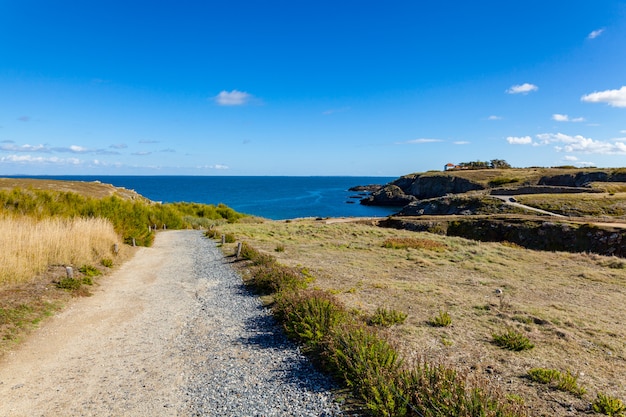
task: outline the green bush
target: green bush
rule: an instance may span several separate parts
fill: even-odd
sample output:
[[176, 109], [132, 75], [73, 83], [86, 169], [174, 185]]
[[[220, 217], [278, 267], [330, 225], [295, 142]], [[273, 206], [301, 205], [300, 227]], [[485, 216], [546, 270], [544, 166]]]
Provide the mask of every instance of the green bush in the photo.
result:
[[243, 242], [242, 245], [240, 256], [244, 259], [250, 260], [253, 264], [258, 266], [265, 265], [271, 265], [276, 263], [276, 259], [272, 256], [267, 254], [262, 253], [258, 251], [245, 242]]
[[103, 258], [101, 261], [101, 263], [104, 267], [109, 268], [111, 268], [113, 265], [113, 261], [109, 258]]
[[335, 327], [346, 319], [347, 315], [345, 308], [329, 293], [318, 290], [310, 290], [298, 292], [284, 292], [279, 298], [276, 304], [275, 311], [282, 322], [288, 336], [313, 347], [317, 347], [322, 341]]
[[535, 345], [531, 343], [527, 337], [520, 333], [512, 329], [510, 329], [504, 333], [495, 333], [492, 335], [494, 343], [499, 346], [506, 349], [515, 351], [531, 350]]
[[451, 317], [449, 313], [445, 311], [440, 311], [438, 315], [430, 319], [429, 322], [430, 325], [436, 327], [445, 327], [450, 326], [452, 322]]
[[365, 401], [366, 405], [375, 415], [392, 416], [401, 416], [406, 414], [406, 397], [396, 377], [399, 371], [401, 363], [397, 352], [386, 340], [371, 330], [356, 326], [345, 326], [334, 332], [329, 342], [330, 364], [337, 374], [341, 376], [348, 386], [352, 387], [359, 396]]
[[559, 371], [553, 369], [541, 368], [533, 368], [528, 371], [528, 376], [532, 381], [539, 382], [545, 384], [549, 384], [559, 379], [560, 375]]
[[66, 278], [62, 278], [57, 284], [57, 287], [63, 289], [73, 291], [77, 290], [81, 287], [82, 283], [82, 279]]
[[96, 268], [96, 267], [89, 265], [82, 265], [78, 270], [87, 277], [92, 277], [101, 275], [101, 271]]
[[564, 374], [557, 370], [544, 368], [533, 368], [528, 371], [529, 378], [533, 381], [549, 385], [553, 385], [556, 389], [574, 394], [579, 397], [585, 394], [586, 390], [585, 388], [578, 386], [577, 381], [578, 377], [572, 374], [569, 370]]
[[496, 391], [490, 389], [485, 381], [474, 381], [473, 385], [469, 384], [467, 376], [454, 370], [441, 365], [434, 365], [423, 363], [409, 371], [404, 371], [401, 376], [403, 383], [404, 391], [408, 393], [410, 408], [415, 415], [427, 417], [446, 417], [450, 416], [467, 417], [510, 417], [526, 415], [523, 406], [519, 400], [507, 399]]
[[623, 417], [626, 415], [626, 407], [620, 399], [599, 393], [597, 393], [597, 397], [592, 404], [592, 408], [594, 412], [603, 414], [608, 416], [612, 416]]
[[302, 289], [306, 288], [307, 284], [307, 280], [300, 271], [294, 268], [275, 263], [259, 265], [251, 269], [251, 276], [246, 283], [250, 285], [260, 294], [267, 295], [289, 290]]
[[406, 313], [392, 309], [387, 309], [382, 307], [378, 307], [374, 315], [369, 320], [370, 324], [382, 326], [389, 327], [396, 324], [400, 324], [404, 322], [407, 317]]

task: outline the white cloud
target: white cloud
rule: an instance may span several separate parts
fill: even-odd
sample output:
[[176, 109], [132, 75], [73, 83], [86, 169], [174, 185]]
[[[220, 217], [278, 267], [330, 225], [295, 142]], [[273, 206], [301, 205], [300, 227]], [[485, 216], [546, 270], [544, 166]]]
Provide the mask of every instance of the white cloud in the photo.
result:
[[420, 138], [418, 139], [414, 139], [403, 142], [396, 142], [396, 144], [418, 144], [429, 143], [442, 142], [444, 141], [440, 139], [428, 138]]
[[532, 144], [533, 142], [531, 137], [530, 136], [518, 137], [511, 137], [511, 136], [506, 138], [506, 139], [509, 144], [522, 145]]
[[538, 86], [528, 83], [518, 85], [514, 85], [507, 90], [506, 89], [506, 93], [511, 94], [527, 94], [530, 92], [536, 91], [538, 90]]
[[466, 145], [471, 143], [468, 141], [456, 141], [454, 142], [453, 143], [453, 144], [458, 145]]
[[572, 155], [568, 155], [563, 158], [564, 161], [573, 162], [578, 161], [578, 158]]
[[587, 38], [590, 39], [594, 39], [600, 36], [605, 30], [604, 28], [600, 28], [602, 29], [595, 30], [590, 33]]
[[121, 143], [119, 144], [113, 144], [109, 146], [109, 148], [118, 149], [124, 149], [128, 147], [126, 144]]
[[571, 118], [567, 115], [561, 114], [553, 114], [552, 119], [559, 122], [582, 122], [586, 120], [583, 117]]
[[70, 151], [74, 153], [81, 153], [88, 152], [88, 149], [84, 147], [76, 145], [71, 145], [69, 148]]
[[538, 134], [537, 137], [542, 145], [555, 144], [560, 144], [554, 147], [557, 151], [561, 151], [569, 153], [574, 152], [601, 154], [609, 155], [622, 154], [626, 154], [626, 142], [619, 140], [612, 142], [600, 141], [584, 137], [580, 135], [572, 136], [559, 133], [554, 134], [550, 133]]
[[136, 152], [132, 153], [132, 155], [139, 156], [146, 156], [151, 154], [153, 152], [145, 151], [138, 151], [140, 152]]
[[626, 107], [626, 86], [622, 86], [619, 90], [608, 90], [592, 93], [584, 96], [580, 99], [585, 102], [598, 103], [606, 103], [610, 106], [615, 107]]
[[214, 98], [218, 105], [223, 106], [238, 106], [247, 104], [251, 100], [252, 96], [249, 93], [236, 90], [233, 90], [229, 92], [225, 91], [222, 91]]
[[69, 158], [47, 157], [37, 157], [30, 155], [9, 155], [4, 157], [0, 157], [0, 162], [8, 163], [31, 164], [47, 164], [70, 165], [75, 165], [82, 164], [80, 160], [76, 158]]
[[38, 145], [31, 145], [27, 144], [19, 146], [12, 143], [8, 143], [0, 146], [0, 150], [4, 151], [19, 152], [42, 152], [49, 153], [50, 149], [45, 146], [40, 144]]
[[217, 164], [213, 165], [209, 165], [197, 166], [198, 169], [209, 169], [222, 170], [226, 170], [230, 169], [229, 166], [220, 164]]
[[486, 119], [489, 120], [493, 121], [497, 120], [501, 120], [504, 119], [500, 116], [495, 115], [491, 115]]

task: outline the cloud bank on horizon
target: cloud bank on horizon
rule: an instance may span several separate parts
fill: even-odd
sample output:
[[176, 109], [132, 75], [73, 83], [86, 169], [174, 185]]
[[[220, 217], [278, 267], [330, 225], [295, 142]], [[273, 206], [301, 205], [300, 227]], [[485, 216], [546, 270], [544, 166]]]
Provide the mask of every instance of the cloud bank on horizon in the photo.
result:
[[[88, 174], [101, 175], [397, 175], [440, 168], [447, 162], [505, 159], [514, 166], [556, 166], [564, 163], [582, 166], [625, 166], [626, 146], [626, 3], [622, 0], [572, 6], [567, 0], [518, 6], [490, 0], [479, 5], [459, 3], [454, 7], [405, 1], [384, 5], [367, 0], [361, 3], [357, 14], [351, 6], [325, 0], [313, 4], [240, 1], [220, 4], [193, 3], [193, 14], [184, 6], [165, 7], [142, 0], [130, 4], [111, 0], [106, 10], [72, 0], [57, 5], [43, 4], [35, 11], [21, 3], [7, 5], [0, 17], [0, 35], [11, 40], [0, 45], [0, 175]], [[533, 30], [511, 31], [511, 27], [523, 26]]]

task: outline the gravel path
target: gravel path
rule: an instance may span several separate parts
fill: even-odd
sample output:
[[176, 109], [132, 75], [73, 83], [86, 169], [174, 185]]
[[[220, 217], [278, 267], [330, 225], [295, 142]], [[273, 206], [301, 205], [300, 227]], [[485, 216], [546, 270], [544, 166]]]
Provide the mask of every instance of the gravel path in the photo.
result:
[[172, 231], [159, 234], [153, 248], [143, 248], [114, 274], [105, 278], [94, 296], [78, 300], [51, 320], [16, 350], [0, 361], [0, 416], [105, 416], [332, 416], [341, 414], [331, 395], [332, 383], [313, 369], [293, 344], [286, 340], [268, 312], [242, 286], [240, 277], [233, 270], [212, 241], [205, 239], [198, 231]]

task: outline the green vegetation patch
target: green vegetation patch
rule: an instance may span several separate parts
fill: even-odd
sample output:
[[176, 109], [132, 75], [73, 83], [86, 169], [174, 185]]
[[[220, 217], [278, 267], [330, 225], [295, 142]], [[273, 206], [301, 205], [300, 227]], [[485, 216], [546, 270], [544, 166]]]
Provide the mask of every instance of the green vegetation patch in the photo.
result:
[[445, 311], [440, 311], [438, 315], [435, 316], [429, 320], [429, 324], [434, 327], [447, 327], [451, 325], [452, 321], [451, 317], [449, 313]]
[[606, 395], [602, 393], [597, 393], [597, 397], [592, 404], [592, 408], [594, 412], [603, 414], [608, 416], [612, 416], [623, 417], [626, 415], [626, 407], [620, 399]]
[[84, 196], [77, 193], [16, 188], [9, 191], [4, 190], [0, 191], [0, 212], [21, 214], [41, 219], [51, 217], [71, 218], [76, 217], [99, 217], [108, 219], [113, 225], [117, 233], [121, 234], [125, 243], [131, 244], [134, 240], [136, 245], [148, 246], [152, 243], [154, 236], [153, 230], [166, 228], [173, 229], [208, 226], [220, 222], [234, 222], [246, 216], [222, 204], [216, 206], [196, 203], [178, 203], [158, 204], [143, 200], [128, 200], [113, 196], [98, 198]]
[[531, 380], [537, 382], [552, 386], [557, 390], [568, 392], [580, 397], [586, 393], [586, 389], [579, 386], [577, 382], [578, 376], [573, 375], [569, 370], [564, 373], [557, 370], [544, 368], [533, 368], [528, 371], [528, 375]]
[[403, 324], [407, 317], [407, 314], [403, 312], [393, 309], [389, 309], [382, 307], [378, 307], [376, 311], [370, 319], [369, 322], [372, 325], [376, 325], [385, 327], [389, 327], [398, 324]]
[[529, 350], [533, 348], [534, 346], [526, 336], [519, 332], [513, 329], [510, 329], [505, 332], [501, 333], [495, 333], [492, 335], [493, 341], [497, 346], [513, 351], [520, 351]]

